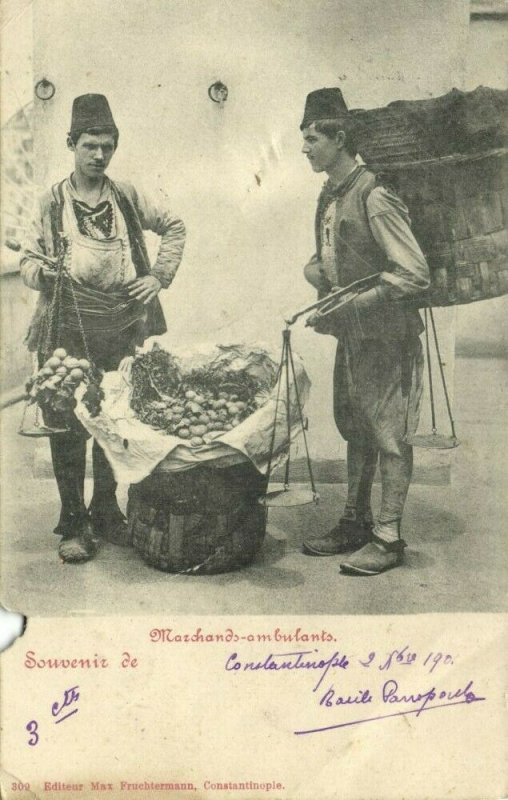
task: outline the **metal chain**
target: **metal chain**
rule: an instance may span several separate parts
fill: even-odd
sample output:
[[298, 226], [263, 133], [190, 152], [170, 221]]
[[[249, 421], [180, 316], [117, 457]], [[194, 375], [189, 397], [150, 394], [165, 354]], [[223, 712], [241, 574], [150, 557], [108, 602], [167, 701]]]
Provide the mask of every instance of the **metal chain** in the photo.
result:
[[123, 287], [125, 279], [126, 264], [127, 258], [126, 254], [127, 246], [124, 238], [120, 238], [121, 246], [121, 265], [120, 278], [120, 282]]
[[[44, 357], [48, 356], [52, 348], [57, 343], [53, 341], [55, 334], [55, 330], [60, 313], [62, 280], [64, 268], [65, 246], [60, 249], [57, 259], [56, 270], [57, 270], [51, 303], [45, 317], [46, 334], [43, 349], [43, 353]], [[41, 340], [42, 338], [42, 330], [41, 332]]]
[[[45, 342], [43, 349], [43, 354], [46, 358], [59, 343], [62, 319], [62, 292], [64, 277], [68, 282], [70, 289], [78, 326], [85, 353], [87, 359], [92, 362], [87, 340], [71, 276], [66, 265], [66, 259], [70, 245], [67, 236], [61, 233], [60, 237], [61, 243], [56, 266], [57, 271], [51, 304], [45, 316]], [[41, 341], [44, 336], [44, 332], [41, 331]]]
[[91, 362], [92, 360], [89, 349], [80, 312], [79, 307], [75, 293], [72, 279], [66, 268], [65, 270], [65, 274], [69, 282], [70, 287], [75, 311], [79, 329], [83, 344], [86, 357]]

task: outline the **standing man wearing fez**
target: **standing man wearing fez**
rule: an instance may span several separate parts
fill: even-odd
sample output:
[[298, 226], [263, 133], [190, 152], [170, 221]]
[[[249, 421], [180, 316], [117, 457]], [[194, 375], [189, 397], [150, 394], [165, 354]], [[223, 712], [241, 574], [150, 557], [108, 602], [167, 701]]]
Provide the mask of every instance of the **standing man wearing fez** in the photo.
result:
[[[55, 262], [61, 256], [72, 282], [63, 282], [58, 344], [71, 355], [80, 358], [89, 355], [96, 366], [105, 370], [116, 370], [122, 359], [133, 354], [145, 337], [166, 332], [166, 326], [158, 295], [172, 283], [181, 260], [186, 231], [181, 220], [160, 204], [152, 202], [131, 185], [112, 181], [105, 173], [118, 145], [119, 134], [106, 97], [96, 94], [87, 94], [74, 99], [67, 146], [74, 156], [74, 172], [42, 195], [20, 263], [21, 274], [26, 285], [40, 293], [27, 338], [28, 349], [39, 352], [39, 363], [46, 358], [48, 318], [57, 272], [33, 255], [38, 253]], [[116, 499], [116, 483], [110, 466], [100, 446], [93, 442], [93, 496], [89, 510], [83, 503], [86, 453], [86, 433], [76, 420], [75, 430], [50, 436], [52, 462], [61, 502], [60, 518], [55, 531], [61, 538], [59, 553], [62, 560], [75, 563], [87, 561], [95, 555], [101, 539], [118, 544], [128, 544], [127, 525]], [[150, 265], [143, 233], [146, 229], [160, 235], [160, 247], [154, 266]], [[74, 300], [82, 314], [75, 313]]]
[[[334, 335], [338, 339], [334, 375], [334, 414], [337, 427], [347, 443], [348, 494], [345, 507], [336, 527], [323, 537], [305, 539], [304, 550], [307, 554], [326, 556], [351, 552], [339, 565], [345, 574], [374, 575], [401, 564], [405, 543], [401, 537], [401, 521], [412, 474], [412, 449], [404, 439], [417, 428], [422, 388], [423, 359], [420, 338], [423, 327], [419, 314], [403, 301], [429, 287], [429, 270], [424, 256], [411, 231], [407, 208], [390, 189], [356, 159], [355, 123], [338, 88], [327, 88], [309, 93], [301, 126], [304, 142], [303, 151], [315, 173], [325, 172], [328, 177], [319, 197], [316, 218], [316, 253], [304, 269], [306, 279], [317, 289], [320, 297], [376, 272], [381, 274], [375, 286], [358, 295], [355, 300], [327, 317], [308, 319], [316, 332]], [[380, 467], [382, 490], [380, 514], [374, 524], [371, 508], [371, 489], [378, 461]]]

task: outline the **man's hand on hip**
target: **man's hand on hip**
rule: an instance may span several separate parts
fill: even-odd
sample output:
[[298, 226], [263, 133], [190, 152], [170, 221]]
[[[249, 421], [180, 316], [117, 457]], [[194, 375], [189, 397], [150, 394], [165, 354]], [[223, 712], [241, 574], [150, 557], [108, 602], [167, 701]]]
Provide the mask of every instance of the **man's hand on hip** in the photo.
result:
[[157, 296], [162, 287], [162, 285], [156, 277], [152, 275], [147, 275], [145, 276], [136, 278], [128, 284], [128, 288], [129, 294], [132, 298], [144, 303], [146, 305]]
[[41, 266], [41, 273], [45, 287], [53, 287], [55, 280], [57, 276], [57, 271], [46, 266]]

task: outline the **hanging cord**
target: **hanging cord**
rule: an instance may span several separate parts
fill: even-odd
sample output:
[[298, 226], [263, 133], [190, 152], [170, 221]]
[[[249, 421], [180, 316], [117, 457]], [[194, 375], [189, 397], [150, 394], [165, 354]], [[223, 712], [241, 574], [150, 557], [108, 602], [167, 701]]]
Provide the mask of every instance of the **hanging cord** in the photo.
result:
[[425, 329], [426, 349], [428, 373], [430, 402], [431, 406], [432, 426], [432, 433], [436, 434], [437, 430], [436, 425], [435, 406], [433, 388], [432, 366], [431, 363], [430, 346], [428, 330], [428, 319], [427, 308], [424, 309], [425, 323]]
[[78, 302], [76, 296], [72, 278], [65, 264], [67, 254], [69, 247], [69, 240], [67, 236], [63, 234], [59, 234], [64, 243], [64, 256], [62, 260], [63, 265], [62, 270], [63, 274], [67, 280], [69, 285], [72, 297], [74, 309], [86, 357], [90, 362], [92, 361], [83, 325]]
[[[45, 360], [51, 353], [52, 349], [58, 345], [58, 340], [60, 317], [61, 294], [64, 270], [64, 258], [65, 252], [63, 249], [58, 256], [56, 264], [56, 273], [51, 302], [47, 308], [40, 334], [39, 342], [40, 346], [39, 351]], [[44, 430], [40, 423], [40, 416], [41, 410], [39, 405], [36, 401], [35, 408], [34, 429]], [[25, 423], [28, 407], [30, 403], [30, 397], [25, 404], [19, 430], [22, 435], [25, 431]], [[51, 429], [46, 428], [47, 432]]]
[[[28, 409], [31, 404], [30, 401], [30, 397], [24, 403], [23, 407], [23, 411], [20, 423], [18, 430], [19, 433], [23, 433], [25, 430], [25, 422]], [[39, 405], [36, 402], [35, 405], [34, 428], [40, 428], [40, 409]]]
[[52, 349], [57, 346], [58, 331], [60, 319], [61, 293], [64, 267], [65, 248], [62, 248], [58, 255], [56, 267], [56, 274], [52, 299], [46, 317], [46, 330], [45, 341], [42, 349], [42, 353], [45, 359], [50, 355]]
[[53, 347], [59, 347], [61, 343], [62, 308], [62, 293], [64, 280], [65, 268], [63, 259], [62, 267], [59, 273], [58, 293], [56, 301], [56, 306], [53, 323], [54, 327], [53, 339], [54, 339]]
[[412, 348], [411, 351], [407, 351], [406, 355], [408, 359], [408, 364], [407, 368], [408, 372], [408, 378], [407, 399], [405, 417], [405, 430], [403, 438], [407, 443], [409, 432], [409, 420], [411, 408], [411, 399], [412, 391], [411, 393], [414, 376], [415, 355]]
[[285, 473], [284, 488], [286, 491], [289, 487], [289, 476], [291, 452], [291, 431], [290, 408], [290, 396], [289, 373], [289, 361], [290, 339], [290, 332], [288, 327], [283, 332], [283, 336], [285, 347], [285, 358], [286, 380], [286, 417], [288, 441], [288, 455], [285, 467]]
[[[289, 490], [289, 479], [291, 436], [289, 371], [290, 367], [293, 378], [299, 419], [304, 441], [308, 473], [315, 503], [319, 498], [314, 479], [305, 429], [305, 424], [296, 377], [296, 373], [290, 341], [290, 331], [288, 326], [283, 332], [283, 342], [281, 359], [277, 375], [277, 390], [274, 421], [272, 432], [266, 476], [269, 482], [273, 459], [278, 418], [278, 409], [282, 387], [284, 369], [286, 373], [286, 416], [288, 432], [288, 456], [286, 464], [284, 490]], [[269, 508], [265, 506], [267, 515]]]
[[278, 410], [282, 380], [282, 373], [286, 355], [286, 342], [283, 337], [283, 343], [281, 359], [277, 374], [277, 391], [275, 408], [274, 421], [272, 432], [269, 454], [266, 476], [267, 476], [267, 483], [269, 482], [275, 446], [275, 442], [278, 416]]
[[435, 346], [438, 360], [443, 388], [452, 435], [453, 439], [456, 440], [456, 436], [454, 423], [445, 376], [440, 351], [434, 318], [432, 308], [429, 306], [429, 314], [431, 321]]
[[68, 272], [64, 271], [68, 280], [70, 286], [73, 302], [75, 312], [82, 341], [86, 357], [90, 363], [92, 363], [92, 359], [90, 354], [82, 320], [74, 288], [72, 279]]
[[319, 497], [316, 488], [313, 474], [311, 461], [308, 446], [304, 420], [298, 387], [296, 378], [296, 374], [293, 357], [289, 336], [289, 329], [288, 332], [288, 344], [287, 349], [288, 349], [294, 383], [295, 392], [299, 416], [303, 436], [306, 455], [307, 465], [311, 486], [315, 501], [317, 501]]
[[61, 247], [58, 256], [56, 268], [57, 271], [51, 304], [49, 310], [45, 342], [43, 350], [44, 357], [48, 356], [53, 348], [59, 346], [62, 323], [62, 292], [64, 278], [68, 283], [72, 298], [74, 310], [86, 357], [90, 362], [92, 361], [77, 299], [76, 296], [72, 278], [66, 266], [66, 256], [69, 245], [66, 236], [61, 233], [60, 236]]

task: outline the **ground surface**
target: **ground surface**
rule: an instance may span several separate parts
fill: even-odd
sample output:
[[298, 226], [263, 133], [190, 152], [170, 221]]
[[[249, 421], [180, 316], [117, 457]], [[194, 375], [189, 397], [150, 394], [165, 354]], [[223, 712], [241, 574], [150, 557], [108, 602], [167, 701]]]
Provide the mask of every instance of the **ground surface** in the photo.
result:
[[[16, 435], [21, 409], [17, 405], [2, 412], [2, 602], [6, 607], [31, 615], [90, 614], [143, 614], [157, 612], [168, 614], [362, 614], [476, 611], [500, 611], [505, 607], [506, 557], [506, 509], [507, 445], [506, 426], [507, 360], [463, 358], [456, 361], [455, 415], [461, 446], [454, 453], [451, 486], [412, 486], [402, 533], [409, 544], [405, 565], [380, 576], [368, 578], [343, 577], [339, 572], [340, 557], [314, 558], [301, 554], [301, 542], [304, 535], [324, 532], [335, 524], [345, 497], [345, 485], [321, 485], [321, 504], [286, 510], [270, 510], [266, 540], [252, 567], [238, 572], [213, 576], [170, 575], [148, 567], [134, 550], [105, 545], [94, 561], [78, 566], [61, 564], [56, 554], [58, 539], [52, 532], [57, 512], [57, 493], [52, 479], [34, 477], [34, 441]], [[375, 504], [379, 499], [379, 486], [374, 489]]]

